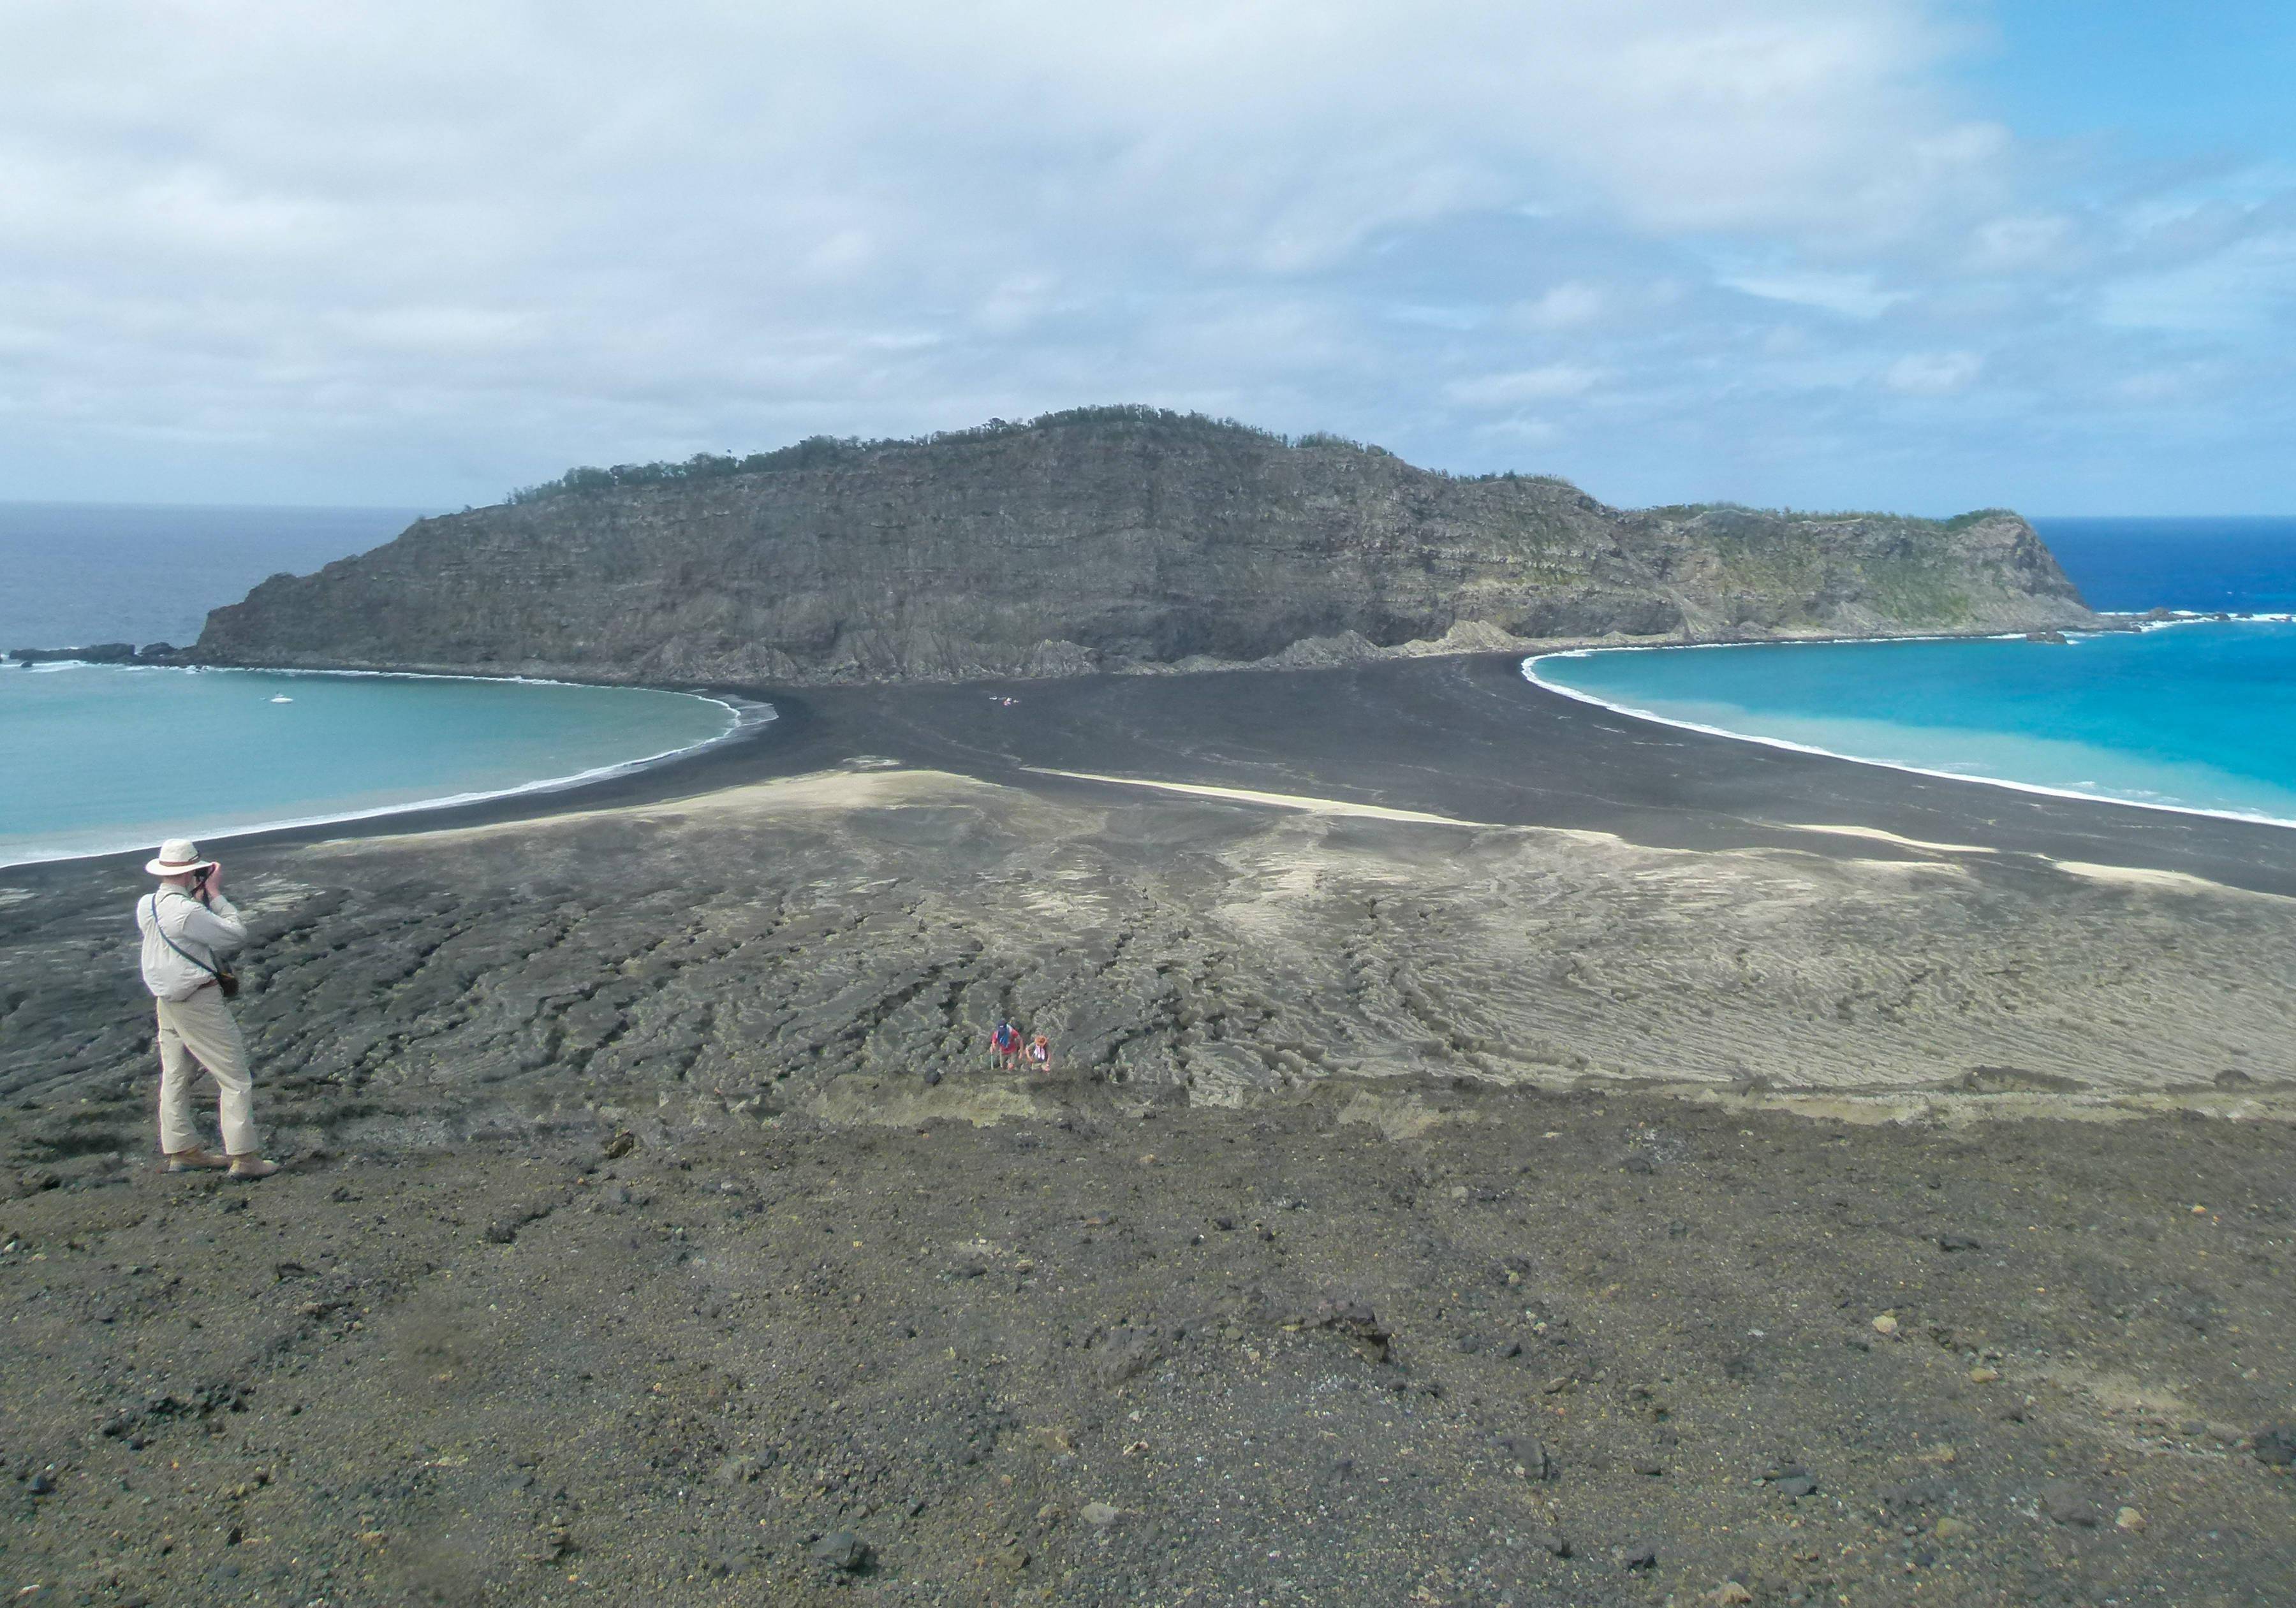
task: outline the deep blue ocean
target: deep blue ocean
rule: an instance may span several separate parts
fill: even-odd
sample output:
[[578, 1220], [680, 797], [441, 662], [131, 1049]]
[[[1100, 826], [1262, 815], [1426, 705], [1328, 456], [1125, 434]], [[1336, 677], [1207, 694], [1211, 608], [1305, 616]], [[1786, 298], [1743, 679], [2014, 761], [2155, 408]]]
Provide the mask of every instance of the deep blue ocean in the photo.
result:
[[242, 599], [256, 584], [275, 573], [309, 574], [332, 560], [365, 551], [394, 537], [425, 509], [185, 507], [0, 502], [0, 559], [8, 580], [0, 589], [0, 649], [72, 647], [119, 641], [187, 645], [196, 639], [208, 609]]
[[2296, 613], [2296, 518], [2037, 518], [2031, 521], [2094, 609], [2136, 614], [2156, 608], [2208, 612]]
[[[2207, 620], [2078, 638], [2065, 646], [2014, 640], [1873, 642], [1614, 650], [1541, 657], [1525, 665], [1532, 680], [1609, 706], [1704, 730], [1895, 766], [2120, 802], [2296, 823], [2296, 623], [2252, 617], [2221, 623]], [[2296, 518], [2200, 519], [2038, 519], [2033, 521], [2093, 608], [2127, 614], [2155, 609], [2263, 616], [2296, 614]]]
[[[771, 711], [674, 692], [467, 679], [172, 669], [64, 664], [0, 668], [0, 865], [151, 845], [171, 835], [206, 839], [260, 826], [360, 817], [426, 802], [495, 796], [611, 771], [718, 739]], [[390, 540], [415, 515], [406, 510], [152, 508], [0, 504], [0, 649], [194, 641], [206, 613], [279, 570], [302, 573]]]

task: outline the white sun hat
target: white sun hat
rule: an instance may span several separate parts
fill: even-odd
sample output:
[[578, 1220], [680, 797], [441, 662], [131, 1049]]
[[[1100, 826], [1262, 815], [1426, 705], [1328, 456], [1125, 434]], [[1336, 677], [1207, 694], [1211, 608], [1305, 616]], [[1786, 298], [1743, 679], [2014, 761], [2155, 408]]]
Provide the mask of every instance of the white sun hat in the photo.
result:
[[147, 862], [145, 869], [148, 874], [164, 877], [185, 874], [213, 863], [201, 857], [196, 845], [192, 839], [168, 839], [160, 848], [158, 857]]

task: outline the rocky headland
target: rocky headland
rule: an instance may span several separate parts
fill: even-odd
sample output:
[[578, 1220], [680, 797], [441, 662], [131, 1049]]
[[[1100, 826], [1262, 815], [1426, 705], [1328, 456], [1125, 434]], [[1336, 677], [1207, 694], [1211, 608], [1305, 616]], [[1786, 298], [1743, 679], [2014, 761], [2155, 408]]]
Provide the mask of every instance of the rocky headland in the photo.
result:
[[572, 473], [501, 505], [419, 521], [393, 543], [306, 577], [276, 576], [211, 616], [191, 657], [203, 663], [552, 674], [603, 681], [816, 684], [1044, 676], [1248, 663], [1332, 664], [1392, 654], [1610, 638], [1677, 640], [2064, 629], [2096, 623], [2042, 542], [2020, 517], [1992, 510], [1941, 521], [1876, 514], [1796, 514], [1717, 505], [1617, 510], [1559, 479], [1508, 475], [1464, 478], [1414, 468], [1383, 450], [1321, 437], [1292, 441], [1238, 425], [1136, 408], [1105, 407], [902, 443], [810, 442], [771, 454]]

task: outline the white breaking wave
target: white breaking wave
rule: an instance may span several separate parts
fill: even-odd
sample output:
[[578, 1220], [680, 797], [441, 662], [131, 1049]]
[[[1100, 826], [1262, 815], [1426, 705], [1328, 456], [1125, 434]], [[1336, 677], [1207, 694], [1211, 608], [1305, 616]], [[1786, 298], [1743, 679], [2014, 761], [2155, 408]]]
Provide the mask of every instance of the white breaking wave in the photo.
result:
[[[1612, 700], [1554, 681], [1539, 673], [1537, 666], [1546, 659], [1584, 658], [1604, 653], [1631, 653], [1742, 647], [1750, 644], [1671, 644], [1649, 648], [1570, 649], [1524, 658], [1519, 667], [1524, 679], [1543, 690], [1616, 714], [1652, 723], [1788, 751], [1939, 780], [1981, 784], [2032, 795], [2286, 828], [2296, 828], [2296, 820], [2258, 812], [2206, 807], [2037, 783], [1987, 774], [1949, 771], [1831, 749], [1791, 739], [1732, 730]], [[1894, 638], [1867, 639], [1876, 642], [1956, 640], [2025, 640], [2021, 635], [1997, 639]], [[2283, 623], [2278, 616], [2239, 616], [2262, 623]], [[1778, 643], [1760, 646], [1823, 646], [1819, 643]], [[2178, 620], [2160, 624], [2193, 623]]]

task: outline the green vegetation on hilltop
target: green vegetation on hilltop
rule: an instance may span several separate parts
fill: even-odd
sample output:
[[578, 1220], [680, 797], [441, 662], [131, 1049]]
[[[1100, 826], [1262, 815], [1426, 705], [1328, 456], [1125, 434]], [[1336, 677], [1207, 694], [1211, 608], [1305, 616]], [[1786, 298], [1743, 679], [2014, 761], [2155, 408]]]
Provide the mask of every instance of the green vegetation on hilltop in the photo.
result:
[[1731, 513], [1815, 523], [1856, 520], [1883, 519], [1934, 526], [1948, 533], [1958, 533], [1992, 518], [2018, 518], [2014, 510], [1992, 506], [1940, 518], [1871, 510], [1796, 510], [1790, 508], [1762, 508], [1734, 502], [1723, 501], [1655, 506], [1641, 511], [1661, 518], [1685, 520], [1715, 513]]
[[1175, 437], [1246, 438], [1283, 448], [1340, 447], [1384, 455], [1384, 450], [1321, 433], [1293, 439], [1235, 420], [1135, 404], [1084, 407], [1047, 413], [1022, 422], [995, 419], [978, 426], [910, 437], [811, 437], [779, 449], [741, 455], [700, 453], [683, 461], [666, 461], [601, 468], [580, 465], [553, 480], [512, 491], [509, 502], [528, 503], [573, 494], [593, 494], [615, 489], [694, 483], [745, 475], [782, 472], [860, 461], [877, 453], [992, 441], [1046, 429], [1097, 426], [1152, 426]]
[[[1046, 430], [1100, 427], [1151, 427], [1171, 439], [1244, 440], [1286, 451], [1336, 451], [1388, 459], [1396, 456], [1386, 448], [1320, 430], [1292, 437], [1230, 420], [1138, 404], [1086, 406], [1051, 412], [1021, 422], [993, 419], [980, 426], [909, 437], [810, 437], [783, 448], [744, 454], [698, 453], [685, 461], [660, 461], [609, 467], [577, 466], [554, 479], [512, 490], [505, 500], [512, 504], [533, 503], [570, 495], [592, 495], [619, 489], [682, 485], [858, 462], [875, 454], [986, 442]], [[1577, 489], [1557, 477], [1503, 471], [1461, 478], [1435, 469], [1440, 478], [1533, 483]]]

